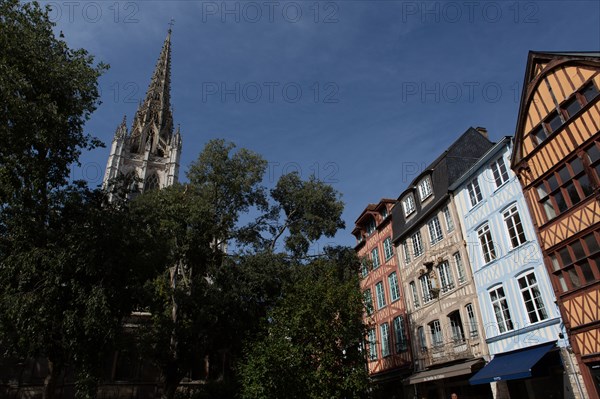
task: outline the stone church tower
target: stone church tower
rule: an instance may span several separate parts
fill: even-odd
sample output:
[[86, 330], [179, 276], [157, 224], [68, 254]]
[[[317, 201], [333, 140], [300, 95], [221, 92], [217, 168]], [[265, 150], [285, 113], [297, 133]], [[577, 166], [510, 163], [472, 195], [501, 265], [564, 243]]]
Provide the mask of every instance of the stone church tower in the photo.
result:
[[178, 181], [178, 176], [182, 141], [179, 127], [174, 134], [172, 111], [170, 103], [171, 29], [169, 29], [158, 60], [144, 101], [140, 103], [132, 124], [131, 131], [128, 132], [125, 117], [116, 130], [112, 143], [103, 181], [103, 187], [107, 189], [111, 181], [121, 175], [130, 183], [133, 191], [142, 192], [146, 190], [165, 188]]

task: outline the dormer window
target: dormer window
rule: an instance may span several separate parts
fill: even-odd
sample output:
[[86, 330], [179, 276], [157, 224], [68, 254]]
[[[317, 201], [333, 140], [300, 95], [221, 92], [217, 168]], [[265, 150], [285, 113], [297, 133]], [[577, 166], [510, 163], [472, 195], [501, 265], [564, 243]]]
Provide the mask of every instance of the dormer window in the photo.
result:
[[419, 182], [418, 186], [419, 194], [421, 202], [428, 198], [433, 193], [432, 188], [431, 180], [429, 176], [427, 176]]
[[410, 194], [402, 200], [402, 205], [404, 213], [404, 216], [407, 216], [411, 214], [415, 211], [415, 203], [414, 198], [412, 194]]
[[380, 213], [382, 220], [386, 218], [388, 215], [388, 211], [386, 207], [384, 207], [381, 211]]
[[375, 218], [371, 218], [368, 223], [367, 228], [367, 234], [370, 235], [375, 231], [376, 227], [376, 223], [374, 219]]

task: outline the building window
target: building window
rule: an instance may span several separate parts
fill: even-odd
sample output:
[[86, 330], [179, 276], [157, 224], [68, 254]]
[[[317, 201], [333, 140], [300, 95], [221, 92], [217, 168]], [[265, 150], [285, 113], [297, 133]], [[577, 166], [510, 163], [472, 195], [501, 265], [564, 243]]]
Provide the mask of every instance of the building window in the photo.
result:
[[367, 261], [364, 257], [360, 259], [361, 265], [361, 274], [363, 278], [367, 277], [367, 276], [369, 272]]
[[421, 285], [421, 289], [423, 294], [423, 303], [427, 303], [433, 299], [433, 297], [431, 293], [432, 287], [432, 283], [428, 273], [424, 273], [419, 279]]
[[376, 289], [377, 305], [378, 309], [382, 309], [386, 306], [385, 293], [383, 285], [383, 282], [378, 282], [376, 285]]
[[478, 233], [479, 240], [484, 259], [484, 263], [488, 263], [496, 258], [496, 253], [490, 230], [487, 224], [478, 229], [477, 233]]
[[588, 103], [592, 102], [600, 93], [600, 92], [596, 87], [593, 82], [590, 82], [581, 92], [581, 93]]
[[413, 245], [413, 254], [415, 258], [415, 259], [422, 255], [423, 253], [423, 249], [421, 235], [420, 231], [418, 231], [410, 237]]
[[452, 338], [455, 344], [463, 343], [465, 340], [464, 332], [461, 318], [460, 314], [461, 313], [457, 310], [447, 315], [450, 323]]
[[448, 262], [444, 261], [438, 266], [438, 270], [440, 279], [441, 288], [441, 292], [446, 292], [454, 288], [454, 285], [450, 268]]
[[380, 265], [379, 255], [378, 252], [378, 248], [374, 248], [371, 252], [371, 257], [374, 269], [378, 268]]
[[580, 202], [584, 199], [593, 194], [593, 189], [588, 176], [585, 172], [583, 163], [580, 158], [575, 157], [560, 168], [546, 177], [542, 182], [535, 187], [539, 198], [538, 203], [545, 213], [548, 221]]
[[388, 212], [387, 207], [385, 207], [381, 210], [380, 214], [383, 221], [388, 215]]
[[149, 191], [154, 190], [159, 188], [159, 179], [156, 173], [154, 173], [147, 178], [146, 179], [144, 189], [145, 191]]
[[369, 329], [368, 332], [369, 357], [370, 360], [376, 360], [377, 358], [377, 353], [376, 334], [375, 329]]
[[493, 174], [495, 182], [496, 188], [498, 188], [503, 185], [507, 180], [508, 182], [509, 177], [505, 163], [504, 159], [505, 158], [501, 157], [495, 161], [491, 163], [491, 167]]
[[430, 238], [430, 241], [432, 246], [443, 239], [443, 236], [441, 227], [438, 216], [434, 216], [428, 223], [428, 226]]
[[381, 345], [382, 357], [385, 357], [390, 355], [390, 348], [389, 325], [386, 323], [380, 325]]
[[446, 207], [443, 208], [443, 212], [446, 224], [447, 230], [449, 232], [453, 231], [454, 229], [454, 225], [452, 217], [449, 209], [447, 205]]
[[470, 338], [474, 338], [478, 337], [478, 332], [477, 323], [475, 315], [472, 304], [467, 304], [465, 307], [467, 314], [469, 322], [469, 328]]
[[514, 329], [511, 318], [510, 313], [504, 291], [502, 286], [497, 288], [489, 291], [490, 298], [499, 330], [500, 334]]
[[513, 204], [508, 210], [503, 213], [504, 220], [508, 231], [512, 248], [515, 248], [525, 243], [526, 239], [521, 221], [520, 215], [517, 210], [517, 206]]
[[547, 139], [548, 135], [548, 134], [545, 129], [543, 124], [539, 124], [531, 133], [532, 141], [535, 146], [537, 146]]
[[392, 272], [388, 277], [388, 282], [390, 289], [390, 294], [392, 303], [400, 298], [398, 280], [396, 272]]
[[425, 177], [424, 179], [419, 182], [418, 186], [419, 194], [421, 202], [425, 200], [427, 198], [432, 195], [432, 188], [431, 181], [430, 177]]
[[589, 147], [585, 150], [586, 154], [586, 160], [591, 170], [595, 171], [596, 177], [596, 181], [600, 182], [600, 148], [599, 150], [600, 143], [596, 142]]
[[413, 300], [413, 304], [414, 308], [418, 308], [420, 305], [420, 303], [417, 288], [415, 282], [410, 282], [411, 294], [412, 292]]
[[371, 315], [372, 314], [374, 309], [373, 308], [372, 294], [370, 289], [368, 289], [363, 292], [364, 300], [365, 307], [367, 315]]
[[412, 194], [409, 194], [402, 202], [403, 209], [405, 217], [410, 215], [411, 214], [415, 211], [415, 203], [414, 198]]
[[391, 237], [389, 237], [384, 240], [383, 244], [385, 260], [387, 261], [393, 257], [393, 249], [391, 239]]
[[533, 323], [544, 320], [548, 318], [538, 285], [534, 272], [532, 272], [522, 277], [518, 278], [518, 282], [522, 295], [530, 322]]
[[376, 230], [376, 223], [374, 219], [375, 218], [370, 218], [367, 225], [367, 234], [370, 235]]
[[562, 292], [566, 292], [600, 280], [600, 233], [597, 231], [588, 234], [571, 242], [567, 245], [553, 252], [549, 256], [553, 269], [553, 274], [558, 280]]
[[393, 319], [394, 336], [395, 340], [396, 353], [406, 352], [408, 348], [407, 342], [406, 329], [405, 331], [404, 321], [402, 316], [398, 316]]
[[483, 200], [477, 177], [476, 177], [467, 185], [471, 206], [473, 207]]
[[422, 352], [428, 351], [427, 350], [427, 343], [425, 335], [424, 328], [421, 326], [420, 325], [417, 329], [417, 333], [419, 340], [420, 348]]
[[402, 244], [404, 259], [405, 264], [409, 264], [411, 260], [409, 248], [409, 245], [407, 241], [404, 241]]
[[554, 111], [545, 119], [544, 124], [548, 133], [550, 134], [560, 129], [561, 126], [563, 125], [564, 121], [561, 115], [556, 111]]
[[443, 337], [441, 327], [439, 320], [435, 320], [430, 323], [429, 322], [430, 331], [432, 339], [432, 344], [434, 347], [443, 345]]
[[463, 284], [466, 280], [465, 270], [463, 265], [461, 256], [459, 252], [457, 252], [453, 254], [453, 256], [456, 267], [458, 279], [459, 284]]

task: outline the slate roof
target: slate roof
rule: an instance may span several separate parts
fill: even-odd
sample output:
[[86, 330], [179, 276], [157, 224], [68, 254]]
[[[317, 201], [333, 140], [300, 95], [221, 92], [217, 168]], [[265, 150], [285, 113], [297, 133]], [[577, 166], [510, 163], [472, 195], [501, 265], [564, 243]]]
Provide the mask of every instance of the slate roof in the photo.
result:
[[[415, 227], [420, 225], [434, 211], [446, 203], [449, 196], [449, 187], [458, 179], [488, 151], [494, 144], [481, 133], [474, 128], [470, 127], [419, 175], [411, 182], [405, 191], [401, 193], [396, 204], [392, 210], [392, 219], [394, 236], [392, 241], [396, 242], [404, 238]], [[425, 175], [430, 175], [433, 187], [433, 199], [425, 202], [423, 209], [417, 191], [417, 184]], [[406, 221], [401, 203], [404, 196], [412, 192], [415, 198], [416, 211]]]

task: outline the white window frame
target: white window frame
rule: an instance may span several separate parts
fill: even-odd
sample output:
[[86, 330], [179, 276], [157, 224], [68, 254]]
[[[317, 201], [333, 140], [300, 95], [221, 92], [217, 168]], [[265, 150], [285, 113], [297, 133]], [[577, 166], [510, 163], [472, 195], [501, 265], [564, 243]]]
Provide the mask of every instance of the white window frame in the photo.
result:
[[490, 165], [494, 178], [496, 188], [498, 188], [505, 184], [509, 180], [509, 176], [507, 168], [503, 157], [500, 157], [491, 163]]
[[382, 358], [386, 357], [390, 355], [391, 355], [390, 346], [390, 340], [389, 327], [388, 323], [384, 323], [380, 325], [381, 347]]
[[536, 323], [547, 319], [548, 315], [534, 271], [530, 271], [517, 277], [517, 281], [520, 289], [525, 310], [531, 323]]
[[424, 178], [418, 183], [418, 188], [420, 200], [422, 202], [428, 198], [433, 194], [432, 183], [430, 177], [431, 176], [428, 176]]
[[384, 241], [383, 243], [384, 253], [385, 260], [387, 261], [392, 258], [394, 254], [391, 239], [391, 237], [387, 237]]
[[431, 292], [433, 287], [432, 285], [431, 278], [428, 276], [430, 275], [426, 273], [419, 277], [422, 292], [423, 302], [424, 304], [429, 302], [433, 300], [433, 297]]
[[409, 283], [409, 287], [410, 286], [413, 299], [413, 305], [415, 309], [420, 307], [420, 304], [418, 292], [416, 284], [414, 281], [413, 281]]
[[509, 239], [512, 248], [516, 248], [522, 245], [527, 241], [524, 230], [521, 218], [515, 203], [514, 205], [510, 206], [507, 210], [503, 212], [503, 216]]
[[430, 219], [427, 224], [430, 238], [430, 242], [432, 246], [436, 244], [443, 239], [443, 234], [440, 222], [438, 217], [437, 215]]
[[466, 277], [465, 270], [460, 253], [461, 252], [454, 252], [453, 257], [457, 271], [458, 281], [459, 284], [464, 284], [462, 283], [466, 282]]
[[444, 261], [438, 265], [438, 270], [440, 281], [441, 288], [441, 292], [444, 293], [454, 288], [454, 284], [451, 269], [448, 261]]
[[405, 264], [409, 264], [411, 260], [409, 246], [408, 240], [405, 240], [402, 244], [403, 249], [404, 261]]
[[407, 351], [408, 347], [408, 341], [407, 339], [403, 316], [398, 316], [393, 319], [393, 323], [395, 344], [396, 353], [401, 353]]
[[489, 290], [488, 292], [492, 306], [493, 312], [494, 313], [500, 334], [510, 331], [514, 330], [514, 326], [510, 315], [510, 311], [504, 290], [503, 286], [499, 285]]
[[408, 194], [402, 201], [402, 205], [404, 213], [405, 218], [415, 212], [416, 209], [416, 205], [413, 194]]
[[371, 258], [373, 265], [373, 269], [375, 269], [379, 267], [381, 263], [380, 262], [378, 250], [378, 248], [376, 247], [372, 249], [371, 254]]
[[387, 305], [385, 297], [385, 290], [384, 286], [383, 281], [380, 281], [375, 285], [376, 291], [377, 309], [379, 310], [384, 308]]
[[388, 284], [390, 288], [390, 296], [391, 302], [394, 302], [400, 299], [400, 293], [397, 274], [396, 272], [392, 272], [388, 277]]
[[480, 227], [477, 231], [478, 237], [483, 258], [484, 264], [488, 264], [497, 258], [497, 255], [490, 229], [489, 224], [486, 223]]
[[429, 326], [432, 339], [432, 345], [435, 347], [442, 346], [443, 344], [443, 337], [441, 325], [441, 324], [438, 318], [429, 323]]
[[424, 250], [422, 242], [422, 239], [420, 231], [418, 231], [411, 236], [411, 240], [413, 245], [413, 255], [415, 259], [423, 255]]
[[448, 232], [450, 232], [454, 230], [455, 226], [448, 206], [447, 206], [443, 208], [443, 212], [445, 220], [447, 231]]
[[470, 181], [467, 186], [469, 196], [470, 200], [471, 206], [474, 207], [482, 201], [483, 199], [479, 183], [477, 177], [476, 177]]
[[469, 324], [469, 333], [471, 338], [475, 338], [478, 337], [479, 333], [478, 332], [477, 321], [472, 303], [468, 303], [465, 307]]
[[374, 328], [370, 328], [372, 329], [369, 329], [367, 335], [368, 335], [369, 355], [369, 359], [372, 360], [376, 360], [377, 358], [377, 349], [376, 332]]

